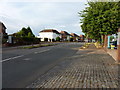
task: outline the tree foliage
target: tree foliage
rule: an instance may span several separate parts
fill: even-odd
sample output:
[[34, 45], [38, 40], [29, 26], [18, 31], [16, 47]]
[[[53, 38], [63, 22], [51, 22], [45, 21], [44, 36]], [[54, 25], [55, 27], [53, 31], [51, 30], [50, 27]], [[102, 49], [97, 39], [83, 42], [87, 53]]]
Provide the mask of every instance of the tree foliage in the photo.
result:
[[60, 37], [56, 37], [56, 41], [60, 41]]
[[36, 37], [35, 39], [35, 36], [32, 31], [30, 27], [25, 28], [24, 26], [20, 31], [15, 34], [16, 36], [17, 41], [18, 43], [27, 44], [39, 43], [39, 41]]
[[73, 41], [73, 36], [72, 38], [71, 36], [69, 41]]
[[20, 37], [28, 37], [26, 36], [31, 37], [35, 37], [35, 36], [32, 31], [30, 27], [25, 28], [24, 26], [18, 33], [17, 31], [17, 35]]
[[81, 11], [80, 13], [79, 11], [80, 17], [82, 17], [81, 21], [82, 25], [81, 26], [82, 30], [85, 34], [87, 36], [94, 39], [101, 39], [102, 34], [103, 35], [114, 34], [116, 33], [118, 28], [120, 24], [119, 15], [118, 17], [120, 9], [119, 5], [120, 3], [120, 2], [88, 2], [88, 4], [89, 6], [84, 9], [86, 10]]

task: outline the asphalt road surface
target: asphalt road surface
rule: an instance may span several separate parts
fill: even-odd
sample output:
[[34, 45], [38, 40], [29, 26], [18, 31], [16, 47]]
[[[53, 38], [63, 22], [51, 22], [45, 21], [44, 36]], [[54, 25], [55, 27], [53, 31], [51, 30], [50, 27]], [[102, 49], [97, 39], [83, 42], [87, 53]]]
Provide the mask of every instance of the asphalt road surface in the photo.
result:
[[55, 45], [56, 46], [43, 47], [31, 49], [19, 49], [3, 50], [2, 55], [3, 53], [2, 60], [2, 87], [5, 88], [24, 88], [38, 78], [39, 78], [39, 76], [43, 74], [49, 70], [64, 59], [66, 57], [72, 56], [73, 55], [77, 52], [78, 48], [79, 48], [84, 44], [82, 43], [61, 43], [63, 44]]

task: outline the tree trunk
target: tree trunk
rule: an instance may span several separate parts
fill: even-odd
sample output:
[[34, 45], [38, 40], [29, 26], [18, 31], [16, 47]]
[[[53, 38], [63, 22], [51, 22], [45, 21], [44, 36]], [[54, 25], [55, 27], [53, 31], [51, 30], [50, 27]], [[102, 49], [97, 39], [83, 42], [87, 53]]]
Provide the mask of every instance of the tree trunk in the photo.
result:
[[104, 42], [104, 48], [107, 49], [107, 45], [108, 39], [108, 35], [105, 35]]
[[103, 35], [103, 48], [105, 45], [105, 35]]

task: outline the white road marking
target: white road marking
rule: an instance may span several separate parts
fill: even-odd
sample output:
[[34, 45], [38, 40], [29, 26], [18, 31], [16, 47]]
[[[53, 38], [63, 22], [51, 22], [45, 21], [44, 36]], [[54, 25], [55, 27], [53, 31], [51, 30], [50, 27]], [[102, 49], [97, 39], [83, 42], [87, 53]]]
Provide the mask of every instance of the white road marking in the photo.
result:
[[49, 49], [41, 51], [38, 52], [34, 52], [36, 53], [34, 54], [41, 53], [51, 50]]
[[[20, 56], [13, 57], [6, 59], [0, 61], [0, 62], [4, 62], [7, 61], [21, 57], [25, 56], [24, 55], [20, 55]], [[35, 54], [40, 53], [42, 53], [50, 50], [51, 49], [47, 49], [42, 51], [36, 52], [35, 53]], [[26, 60], [28, 60], [27, 58]]]
[[18, 56], [6, 59], [0, 61], [1, 62], [10, 61], [8, 60], [14, 59], [25, 56], [23, 55], [19, 55], [21, 56]]
[[32, 58], [26, 58], [22, 60], [28, 61]]

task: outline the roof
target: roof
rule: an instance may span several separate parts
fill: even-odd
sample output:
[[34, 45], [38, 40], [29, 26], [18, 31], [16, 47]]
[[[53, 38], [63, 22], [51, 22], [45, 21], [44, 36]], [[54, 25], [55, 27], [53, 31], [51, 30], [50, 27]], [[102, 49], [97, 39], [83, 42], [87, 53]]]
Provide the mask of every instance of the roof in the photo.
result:
[[62, 31], [59, 33], [63, 34], [70, 35], [69, 33], [65, 31]]
[[0, 23], [1, 25], [2, 23], [2, 26], [6, 29], [5, 25], [1, 22]]
[[73, 33], [70, 34], [73, 36], [79, 37], [77, 34]]
[[39, 32], [52, 32], [57, 34], [61, 34], [56, 30], [52, 29], [45, 29]]
[[80, 37], [84, 37], [84, 35], [80, 35]]

